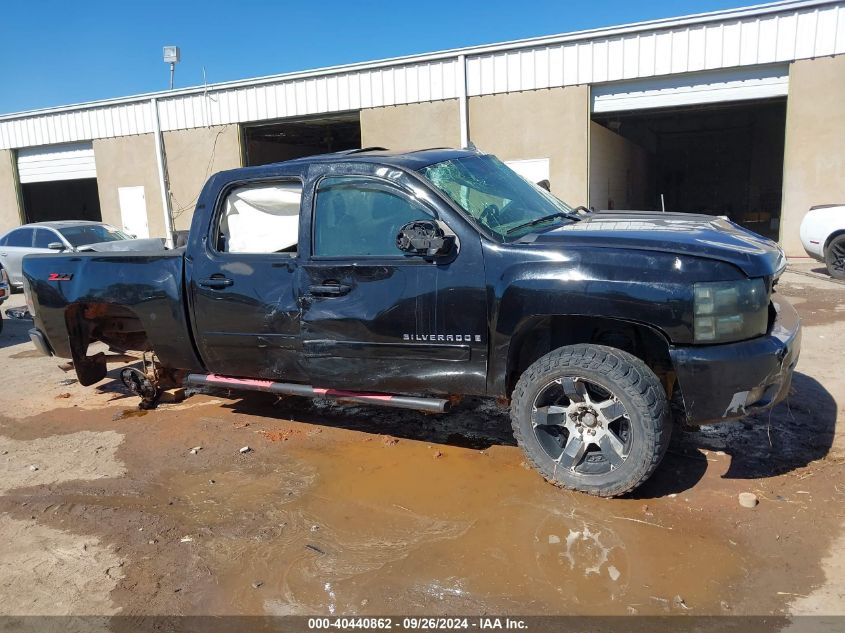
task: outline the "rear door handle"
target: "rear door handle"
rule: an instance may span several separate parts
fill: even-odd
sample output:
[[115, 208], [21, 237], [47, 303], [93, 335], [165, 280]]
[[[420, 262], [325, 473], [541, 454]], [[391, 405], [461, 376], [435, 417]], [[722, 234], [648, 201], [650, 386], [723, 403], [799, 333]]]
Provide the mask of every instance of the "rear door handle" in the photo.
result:
[[351, 286], [342, 284], [324, 284], [320, 285], [311, 285], [309, 288], [310, 293], [315, 296], [333, 297], [345, 295], [351, 291]]
[[205, 279], [199, 280], [198, 283], [201, 286], [213, 289], [222, 289], [233, 285], [233, 281], [234, 280], [220, 276], [222, 277], [213, 277]]

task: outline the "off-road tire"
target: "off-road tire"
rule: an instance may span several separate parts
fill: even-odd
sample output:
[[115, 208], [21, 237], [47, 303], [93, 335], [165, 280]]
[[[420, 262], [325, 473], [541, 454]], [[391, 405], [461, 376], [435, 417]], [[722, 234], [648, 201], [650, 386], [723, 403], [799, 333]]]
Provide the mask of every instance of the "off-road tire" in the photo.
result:
[[833, 239], [825, 250], [825, 262], [828, 272], [832, 278], [845, 280], [845, 268], [842, 267], [841, 261], [842, 253], [845, 252], [845, 235], [839, 235]]
[[[665, 392], [658, 378], [644, 362], [627, 352], [601, 345], [584, 344], [561, 347], [538, 359], [520, 377], [512, 395], [511, 406], [511, 418], [514, 434], [527, 459], [545, 479], [556, 486], [603, 497], [612, 497], [622, 495], [635, 489], [650, 477], [662, 460], [668, 447], [673, 427]], [[532, 411], [537, 395], [557, 378], [578, 376], [600, 385], [618, 399], [624, 406], [631, 422], [632, 435], [630, 452], [622, 465], [608, 473], [597, 475], [585, 475], [566, 469], [556, 468], [557, 463], [542, 447], [537, 440], [532, 423]]]

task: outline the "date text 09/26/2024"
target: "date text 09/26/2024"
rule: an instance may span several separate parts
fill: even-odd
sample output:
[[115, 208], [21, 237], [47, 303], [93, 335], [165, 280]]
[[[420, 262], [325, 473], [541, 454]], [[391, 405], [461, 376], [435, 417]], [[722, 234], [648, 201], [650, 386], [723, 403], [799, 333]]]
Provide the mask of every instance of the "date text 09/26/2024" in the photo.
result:
[[405, 617], [400, 620], [389, 617], [379, 618], [368, 617], [330, 618], [308, 618], [308, 630], [388, 630], [392, 629], [403, 630], [466, 630], [470, 629], [487, 630], [524, 630], [528, 628], [525, 620], [514, 618], [485, 617], [472, 618], [462, 617]]

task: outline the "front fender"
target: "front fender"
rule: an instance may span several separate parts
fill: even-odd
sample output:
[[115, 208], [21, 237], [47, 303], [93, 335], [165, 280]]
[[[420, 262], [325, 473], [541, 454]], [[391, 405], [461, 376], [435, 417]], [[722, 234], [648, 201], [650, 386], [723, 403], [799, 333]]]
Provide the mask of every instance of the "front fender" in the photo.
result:
[[491, 341], [488, 392], [502, 396], [506, 390], [506, 379], [511, 346], [518, 337], [520, 328], [534, 320], [555, 316], [572, 316], [609, 319], [648, 327], [657, 332], [670, 344], [692, 343], [693, 337], [693, 284], [698, 281], [734, 279], [743, 276], [741, 272], [724, 262], [659, 252], [626, 251], [621, 249], [569, 249], [566, 253], [507, 245], [490, 248], [487, 263], [491, 309]]

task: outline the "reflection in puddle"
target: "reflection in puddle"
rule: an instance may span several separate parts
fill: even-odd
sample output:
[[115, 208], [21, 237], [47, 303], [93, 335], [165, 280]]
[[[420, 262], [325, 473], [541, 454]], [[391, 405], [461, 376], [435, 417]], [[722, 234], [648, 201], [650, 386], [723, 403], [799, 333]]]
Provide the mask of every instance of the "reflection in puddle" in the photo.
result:
[[[205, 474], [197, 474], [193, 483], [170, 481], [174, 488], [187, 488], [184, 495], [210, 532], [199, 544], [204, 558], [210, 554], [219, 573], [219, 590], [207, 601], [212, 613], [254, 608], [273, 614], [508, 613], [589, 613], [622, 614], [635, 607], [640, 614], [662, 610], [654, 596], [670, 603], [676, 594], [694, 596], [697, 612], [719, 612], [716, 590], [741, 579], [742, 559], [735, 549], [711, 537], [690, 548], [689, 536], [609, 516], [610, 503], [616, 516], [641, 507], [635, 500], [608, 501], [565, 492], [540, 483], [534, 474], [521, 467], [519, 449], [495, 446], [483, 452], [445, 446], [446, 459], [433, 460], [429, 445], [405, 440], [389, 446], [356, 433], [355, 440], [342, 443], [267, 443], [279, 460], [270, 473], [227, 473], [213, 486], [204, 485]], [[720, 581], [703, 586], [693, 570], [703, 568]], [[260, 591], [250, 587], [258, 578], [262, 583]], [[671, 523], [669, 515], [656, 518]]]
[[629, 563], [624, 543], [610, 526], [582, 513], [571, 512], [571, 514], [551, 513], [538, 525], [535, 542], [537, 568], [550, 583], [562, 585], [564, 590], [576, 595], [594, 593], [615, 600], [625, 594], [627, 588]]

